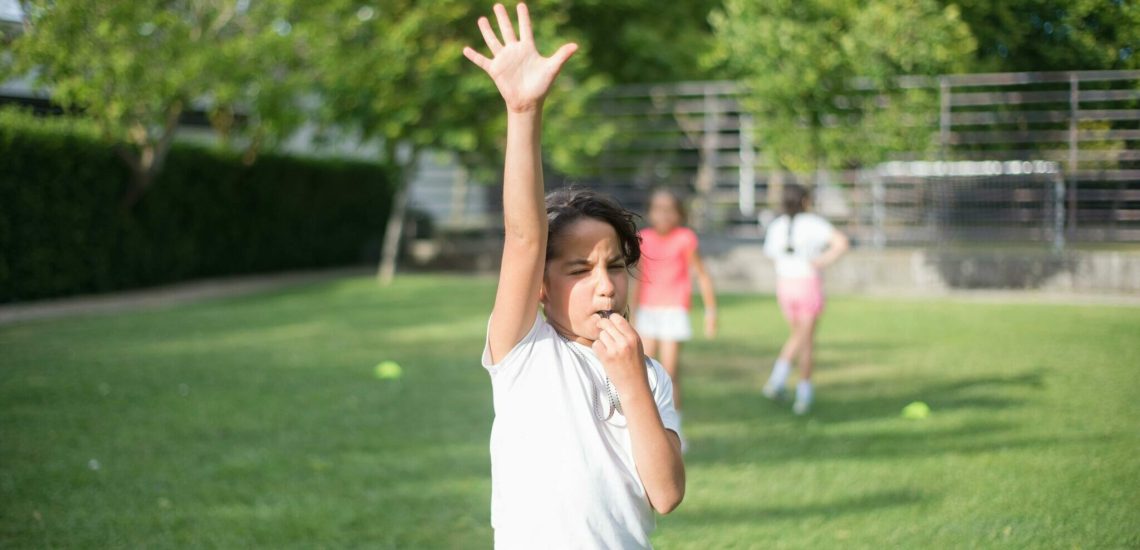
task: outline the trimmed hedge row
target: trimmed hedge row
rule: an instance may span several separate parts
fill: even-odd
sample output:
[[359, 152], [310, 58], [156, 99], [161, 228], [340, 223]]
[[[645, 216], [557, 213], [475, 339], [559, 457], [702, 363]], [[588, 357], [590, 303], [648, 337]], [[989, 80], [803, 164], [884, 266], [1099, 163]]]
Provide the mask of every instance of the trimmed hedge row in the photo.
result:
[[91, 131], [71, 122], [46, 120], [21, 113], [0, 112], [0, 303], [138, 287], [199, 277], [352, 264], [377, 256], [393, 192], [394, 170], [378, 164], [262, 155], [252, 166], [244, 166], [235, 153], [186, 145], [174, 146], [162, 173], [133, 208], [125, 209], [120, 204], [129, 183], [129, 171], [108, 145], [97, 140]]

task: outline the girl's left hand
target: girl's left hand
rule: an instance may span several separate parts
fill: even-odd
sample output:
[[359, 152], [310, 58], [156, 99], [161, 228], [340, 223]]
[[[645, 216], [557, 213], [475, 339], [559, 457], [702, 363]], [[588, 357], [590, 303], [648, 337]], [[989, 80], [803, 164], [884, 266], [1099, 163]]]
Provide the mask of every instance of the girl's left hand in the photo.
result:
[[706, 312], [705, 317], [705, 336], [710, 339], [715, 339], [717, 332], [717, 317], [715, 312]]
[[592, 346], [602, 363], [608, 376], [620, 395], [624, 395], [640, 386], [649, 389], [642, 344], [639, 336], [630, 323], [620, 315], [613, 314], [606, 318], [600, 319], [598, 326], [600, 330], [599, 336]]

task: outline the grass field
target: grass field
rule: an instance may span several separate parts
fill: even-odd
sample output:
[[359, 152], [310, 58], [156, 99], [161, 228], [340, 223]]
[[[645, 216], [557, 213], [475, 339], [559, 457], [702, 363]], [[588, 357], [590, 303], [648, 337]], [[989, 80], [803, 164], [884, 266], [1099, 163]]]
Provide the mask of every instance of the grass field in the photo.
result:
[[[369, 279], [351, 279], [249, 297], [129, 314], [0, 326], [0, 548], [79, 548], [249, 547], [290, 548], [485, 548], [490, 546], [488, 434], [492, 417], [490, 383], [477, 362], [494, 284], [490, 280], [414, 276], [381, 291]], [[1140, 547], [1140, 309], [835, 298], [821, 328], [816, 410], [805, 419], [757, 394], [785, 330], [769, 297], [724, 296], [721, 340], [697, 340], [685, 351], [688, 496], [676, 513], [660, 519], [654, 541], [658, 548], [994, 547], [1093, 548]], [[372, 369], [382, 359], [395, 359], [406, 369], [400, 382], [377, 380]], [[914, 399], [928, 402], [934, 412], [924, 421], [902, 419], [899, 410]]]

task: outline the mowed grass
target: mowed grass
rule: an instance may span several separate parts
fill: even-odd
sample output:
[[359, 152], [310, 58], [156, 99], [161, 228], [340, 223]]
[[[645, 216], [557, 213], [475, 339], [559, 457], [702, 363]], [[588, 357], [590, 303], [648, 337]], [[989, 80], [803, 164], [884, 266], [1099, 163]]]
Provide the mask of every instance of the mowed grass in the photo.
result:
[[[493, 415], [489, 381], [478, 360], [494, 283], [490, 280], [411, 275], [382, 290], [365, 278], [299, 287], [288, 291], [129, 314], [0, 326], [0, 548], [256, 547], [279, 548], [485, 548], [491, 546], [488, 436]], [[786, 331], [770, 296], [723, 296], [721, 339], [695, 341], [684, 351], [688, 490], [683, 506], [658, 522], [657, 548], [996, 547], [1137, 547], [1140, 539], [1140, 309], [835, 298], [830, 303], [818, 339], [817, 407], [806, 419], [791, 415], [790, 405], [766, 402], [757, 391]], [[406, 375], [398, 382], [377, 380], [372, 368], [386, 358], [402, 363]], [[900, 418], [901, 408], [915, 399], [928, 402], [933, 412], [926, 421]]]

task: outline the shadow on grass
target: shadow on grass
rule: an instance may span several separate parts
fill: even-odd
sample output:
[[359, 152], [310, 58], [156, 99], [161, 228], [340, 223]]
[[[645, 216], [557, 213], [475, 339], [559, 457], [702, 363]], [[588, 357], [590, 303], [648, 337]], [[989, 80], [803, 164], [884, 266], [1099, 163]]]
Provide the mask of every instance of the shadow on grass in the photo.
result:
[[[823, 392], [812, 412], [811, 418], [820, 422], [835, 423], [898, 416], [902, 408], [912, 401], [925, 401], [935, 412], [971, 409], [1000, 410], [1020, 406], [1026, 399], [1008, 395], [1007, 390], [1014, 388], [1037, 390], [1044, 388], [1046, 370], [1038, 370], [1007, 376], [979, 376], [954, 380], [919, 383], [897, 380], [838, 384], [822, 388]], [[1001, 394], [995, 394], [994, 390], [1001, 390]]]
[[[1009, 395], [1008, 389], [1040, 390], [1045, 387], [1046, 370], [1038, 369], [1033, 371], [1007, 376], [999, 375], [923, 382], [915, 380], [874, 380], [836, 383], [817, 388], [816, 402], [810, 415], [803, 419], [829, 424], [897, 417], [904, 406], [913, 401], [924, 401], [936, 412], [971, 409], [999, 410], [1017, 407], [1024, 403], [1025, 398]], [[791, 420], [790, 401], [770, 401], [761, 396], [757, 387], [737, 388], [715, 395], [716, 404], [701, 404], [708, 396], [693, 395], [690, 400], [701, 419], [716, 422], [742, 420], [769, 423], [776, 419]], [[822, 368], [837, 368], [826, 364]]]
[[1084, 445], [1111, 440], [1110, 436], [1094, 435], [1078, 437], [1064, 437], [1018, 436], [1015, 425], [1003, 423], [975, 423], [956, 429], [929, 431], [899, 432], [883, 430], [862, 434], [825, 435], [808, 433], [789, 432], [742, 437], [691, 437], [690, 451], [686, 456], [687, 464], [718, 465], [796, 463], [836, 460], [935, 458], [953, 455], [969, 455], [1021, 449], [1051, 449], [1060, 446]]
[[706, 526], [710, 524], [737, 524], [761, 521], [782, 520], [800, 520], [813, 517], [832, 518], [843, 515], [870, 513], [889, 508], [913, 505], [930, 500], [930, 496], [913, 490], [895, 490], [817, 503], [799, 505], [744, 507], [739, 506], [708, 508], [689, 510], [670, 518], [669, 524], [670, 528], [685, 526]]
[[1030, 396], [1020, 397], [1010, 390], [1038, 390], [1044, 387], [1045, 371], [1039, 370], [1008, 376], [987, 376], [923, 383], [869, 381], [843, 384], [825, 388], [809, 417], [793, 417], [788, 401], [775, 402], [764, 399], [756, 389], [690, 396], [690, 410], [711, 435], [691, 434], [692, 451], [686, 458], [694, 463], [727, 463], [809, 461], [813, 460], [918, 457], [946, 454], [970, 454], [1017, 448], [1041, 448], [1078, 441], [1020, 435], [1021, 424], [994, 420], [975, 421], [949, 428], [924, 423], [880, 424], [872, 429], [844, 428], [850, 421], [896, 419], [906, 404], [917, 399], [927, 401], [935, 415], [956, 410], [997, 411], [1021, 406]]

